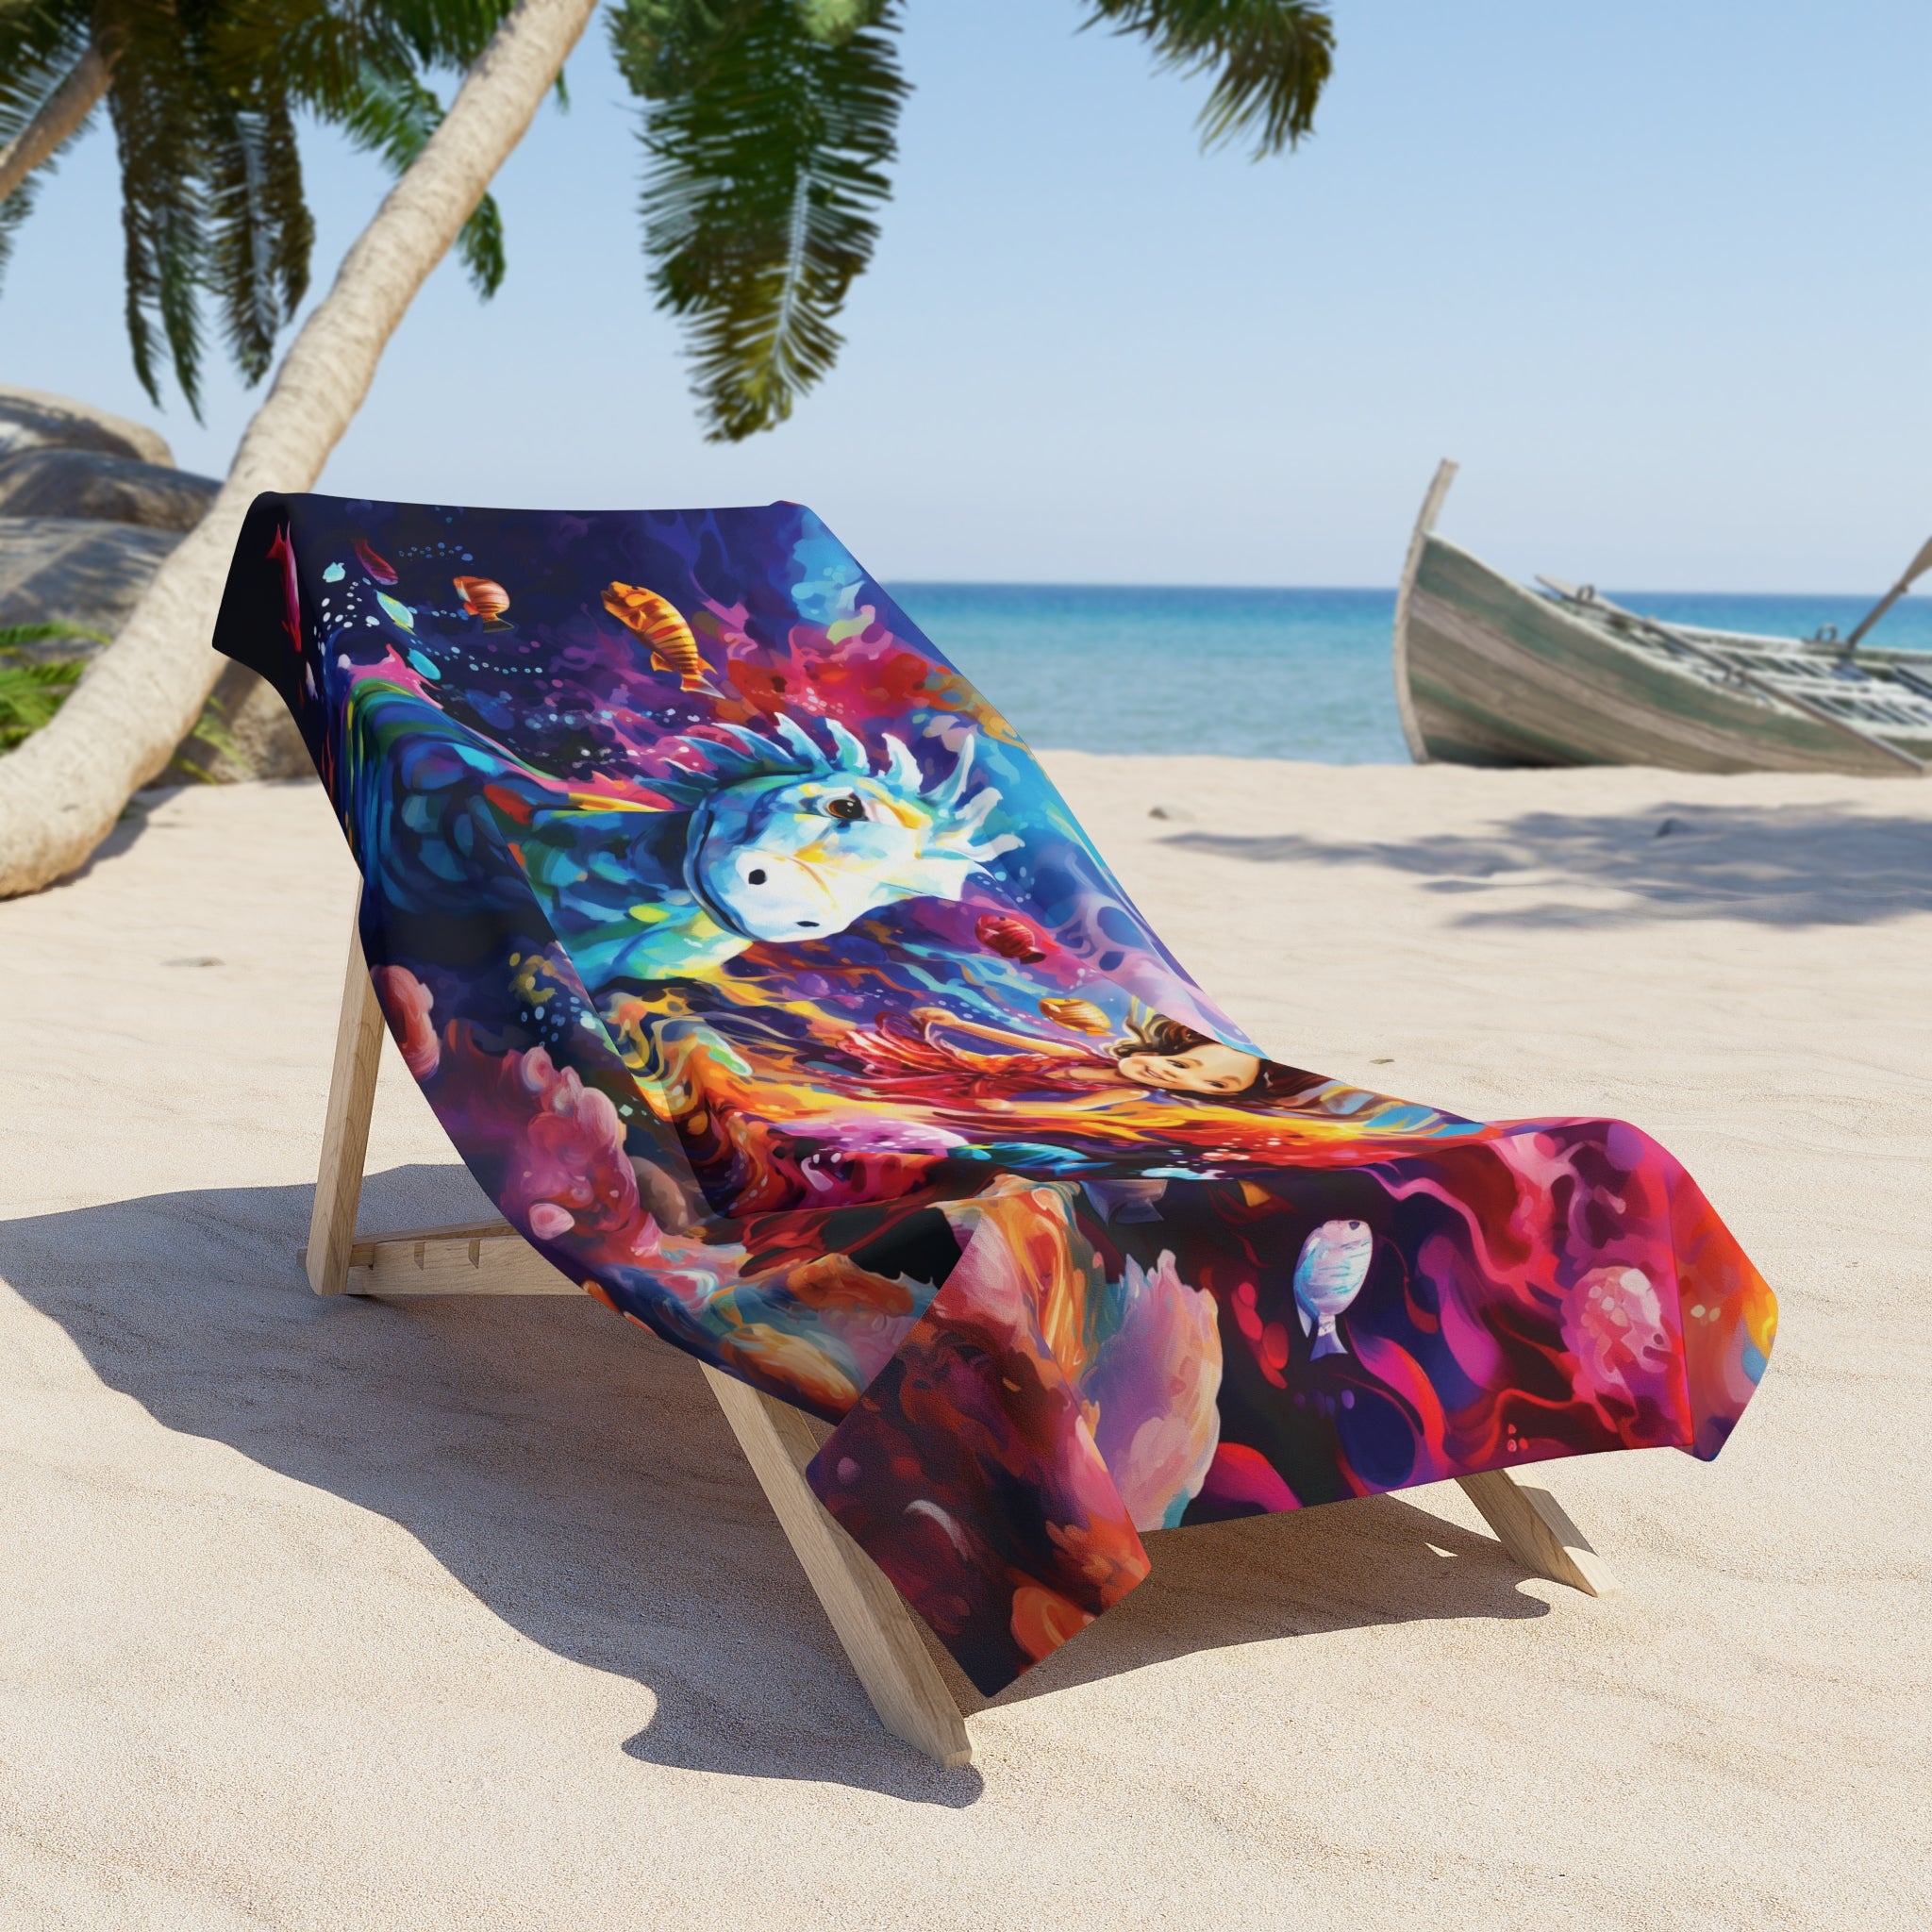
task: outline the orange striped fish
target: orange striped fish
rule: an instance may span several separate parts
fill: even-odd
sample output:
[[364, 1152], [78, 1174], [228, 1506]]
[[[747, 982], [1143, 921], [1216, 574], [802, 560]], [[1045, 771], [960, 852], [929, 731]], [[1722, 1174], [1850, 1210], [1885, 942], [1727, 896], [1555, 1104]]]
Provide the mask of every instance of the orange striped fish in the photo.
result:
[[1113, 1031], [1112, 1024], [1103, 1010], [1085, 999], [1060, 997], [1041, 999], [1038, 1008], [1044, 1017], [1066, 1029], [1091, 1035], [1103, 1035]]
[[500, 621], [510, 601], [507, 591], [495, 581], [473, 575], [460, 575], [453, 578], [452, 583], [466, 611], [482, 619], [485, 630], [508, 628]]
[[687, 621], [668, 600], [647, 589], [613, 581], [604, 592], [604, 607], [651, 647], [653, 664], [658, 669], [677, 673], [685, 691], [708, 690], [707, 668]]

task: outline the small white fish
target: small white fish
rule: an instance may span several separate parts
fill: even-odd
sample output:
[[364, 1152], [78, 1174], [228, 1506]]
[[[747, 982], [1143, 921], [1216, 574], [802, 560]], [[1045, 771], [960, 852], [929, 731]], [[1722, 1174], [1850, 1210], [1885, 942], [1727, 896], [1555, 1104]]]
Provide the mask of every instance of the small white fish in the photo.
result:
[[1348, 1352], [1347, 1343], [1337, 1334], [1337, 1320], [1353, 1303], [1364, 1284], [1374, 1251], [1374, 1232], [1360, 1220], [1331, 1220], [1317, 1226], [1304, 1241], [1293, 1274], [1293, 1292], [1302, 1333], [1315, 1335], [1311, 1357]]

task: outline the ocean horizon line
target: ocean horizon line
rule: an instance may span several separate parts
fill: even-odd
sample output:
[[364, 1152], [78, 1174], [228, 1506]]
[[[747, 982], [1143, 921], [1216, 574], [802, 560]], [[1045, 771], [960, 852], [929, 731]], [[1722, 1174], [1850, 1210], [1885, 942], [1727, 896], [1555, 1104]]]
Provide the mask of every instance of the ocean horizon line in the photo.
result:
[[[1392, 583], [1382, 585], [1248, 583], [1242, 582], [1190, 583], [1164, 581], [985, 577], [919, 577], [890, 575], [877, 580], [888, 590], [1064, 591], [1148, 591], [1181, 594], [1208, 592], [1380, 596], [1392, 597], [1400, 586]], [[1802, 589], [1747, 590], [1724, 587], [1597, 587], [1615, 599], [1697, 597], [1701, 598], [1805, 602], [1864, 599], [1874, 604], [1883, 593], [1882, 589], [1835, 590]], [[1533, 578], [1519, 579], [1525, 588], [1535, 588]], [[1916, 600], [1922, 607], [1932, 604], [1932, 596]]]
[[[1407, 761], [1391, 674], [1394, 587], [1112, 585], [905, 577], [885, 580], [885, 587], [909, 617], [1031, 742], [1118, 754], [1191, 753], [1351, 764]], [[1875, 599], [1858, 594], [1611, 591], [1617, 601], [1677, 621], [1759, 634], [1807, 637], [1827, 624], [1847, 631]], [[1875, 641], [1932, 649], [1932, 599], [1899, 606]]]

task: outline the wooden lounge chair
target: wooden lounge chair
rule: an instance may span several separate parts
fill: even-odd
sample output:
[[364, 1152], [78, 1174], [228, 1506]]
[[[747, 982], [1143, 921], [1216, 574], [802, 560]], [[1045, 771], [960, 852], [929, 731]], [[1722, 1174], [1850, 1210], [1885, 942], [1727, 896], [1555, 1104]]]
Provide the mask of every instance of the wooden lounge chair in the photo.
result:
[[[308, 1244], [298, 1252], [314, 1292], [401, 1299], [453, 1295], [580, 1295], [584, 1291], [548, 1263], [504, 1221], [358, 1234], [356, 1223], [385, 1025], [353, 918], [321, 1159]], [[699, 1365], [880, 1720], [891, 1733], [947, 1768], [969, 1763], [973, 1751], [964, 1718], [934, 1661], [917, 1621], [891, 1582], [822, 1506], [802, 1474], [827, 1432], [816, 1420], [707, 1364]], [[1499, 1470], [1457, 1478], [1512, 1559], [1527, 1572], [1599, 1597], [1618, 1590], [1616, 1577], [1551, 1493]]]
[[[1011, 725], [804, 506], [575, 514], [266, 495], [243, 525], [215, 643], [274, 682], [300, 725], [363, 876], [308, 1268], [323, 1293], [585, 1292], [699, 1360], [887, 1726], [944, 1763], [970, 1744], [926, 1638], [991, 1698], [1124, 1598], [1154, 1567], [1144, 1532], [1338, 1503], [1456, 1476], [1524, 1568], [1596, 1594], [1610, 1579], [1563, 1511], [1516, 1472], [1559, 1456], [1666, 1446], [1715, 1457], [1766, 1372], [1775, 1299], [1680, 1161], [1634, 1124], [1602, 1118], [1474, 1121], [1273, 1059], [1195, 983], [1140, 912]], [[501, 1222], [356, 1237], [380, 1020]]]

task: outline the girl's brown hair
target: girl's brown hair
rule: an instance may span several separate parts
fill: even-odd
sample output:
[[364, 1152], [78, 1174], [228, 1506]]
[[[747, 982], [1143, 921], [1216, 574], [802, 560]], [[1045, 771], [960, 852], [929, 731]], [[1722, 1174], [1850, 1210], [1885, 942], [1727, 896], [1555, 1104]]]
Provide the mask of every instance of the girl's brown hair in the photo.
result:
[[[1219, 1043], [1213, 1038], [1166, 1016], [1155, 1013], [1129, 1022], [1128, 1036], [1112, 1043], [1109, 1050], [1118, 1060], [1144, 1052], [1167, 1057], [1183, 1054], [1197, 1046]], [[1322, 1076], [1262, 1058], [1254, 1081], [1243, 1091], [1243, 1097], [1278, 1102], [1292, 1102], [1324, 1084]]]

